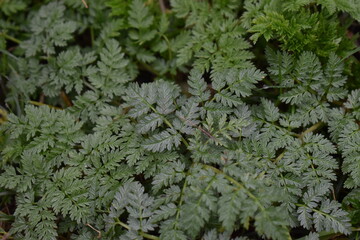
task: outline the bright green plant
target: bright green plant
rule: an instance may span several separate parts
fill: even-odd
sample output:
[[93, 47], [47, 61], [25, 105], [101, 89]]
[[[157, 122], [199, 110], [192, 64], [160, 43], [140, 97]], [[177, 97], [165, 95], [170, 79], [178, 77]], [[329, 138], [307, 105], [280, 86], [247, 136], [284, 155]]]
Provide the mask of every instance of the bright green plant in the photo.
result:
[[162, 239], [166, 240], [179, 239], [317, 239], [321, 236], [345, 236], [355, 240], [359, 230], [360, 166], [359, 151], [360, 92], [348, 63], [356, 64], [354, 42], [345, 35], [347, 28], [342, 21], [351, 24], [360, 17], [355, 1], [246, 1], [224, 0], [202, 1], [108, 0], [88, 2], [89, 10], [78, 0], [54, 1], [0, 1], [0, 15], [3, 28], [0, 33], [1, 81], [6, 84], [6, 106], [9, 113], [1, 125], [0, 193], [6, 191], [6, 199], [0, 203], [5, 207], [13, 200], [13, 212], [0, 213], [8, 227], [1, 234], [9, 234], [16, 239]]
[[300, 53], [303, 51], [312, 51], [321, 56], [329, 56], [330, 53], [335, 52], [344, 57], [352, 47], [351, 41], [345, 35], [347, 22], [336, 21], [337, 16], [335, 14], [337, 10], [345, 11], [351, 14], [355, 19], [360, 20], [360, 3], [358, 0], [352, 1], [345, 0], [341, 1], [324, 1], [302, 0], [285, 1], [277, 0], [267, 0], [257, 1], [249, 0], [244, 3], [246, 11], [242, 17], [242, 25], [253, 35], [249, 38], [256, 42], [262, 35], [267, 41], [272, 40], [276, 40], [281, 44], [281, 48], [296, 53]]

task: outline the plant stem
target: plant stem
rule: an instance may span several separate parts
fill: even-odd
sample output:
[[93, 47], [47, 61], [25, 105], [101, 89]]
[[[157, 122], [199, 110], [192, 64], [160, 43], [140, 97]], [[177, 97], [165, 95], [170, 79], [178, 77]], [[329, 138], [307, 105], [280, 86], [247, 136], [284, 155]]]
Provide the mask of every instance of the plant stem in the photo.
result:
[[281, 160], [284, 156], [285, 155], [285, 151], [284, 151], [274, 160], [274, 164], [275, 163]]
[[18, 60], [18, 58], [9, 52], [10, 51], [0, 49], [0, 53], [4, 53], [2, 54], [7, 55], [15, 59], [16, 60]]
[[144, 237], [145, 238], [153, 240], [158, 240], [159, 238], [159, 237], [152, 235], [142, 232], [140, 232], [140, 235]]
[[[316, 131], [316, 130], [322, 126], [323, 126], [323, 122], [319, 122], [315, 124], [314, 125], [307, 129], [298, 136], [298, 139], [302, 140], [304, 136], [308, 133]], [[278, 162], [280, 160], [284, 157], [285, 151], [283, 151], [274, 161], [274, 163]]]
[[244, 190], [249, 197], [254, 200], [257, 205], [258, 205], [262, 212], [266, 210], [264, 206], [260, 203], [259, 199], [254, 195], [242, 184], [237, 181], [233, 178], [228, 175], [221, 170], [209, 165], [203, 164], [202, 164], [204, 168], [210, 169], [211, 170], [218, 174], [220, 174], [224, 176], [228, 181], [235, 185]]
[[49, 106], [47, 107], [59, 110], [63, 110], [64, 109], [54, 106], [39, 102], [35, 101], [29, 101], [29, 103], [37, 106]]
[[300, 134], [299, 139], [301, 139], [308, 133], [313, 132], [315, 131], [323, 125], [323, 122], [319, 122], [315, 124], [314, 125], [307, 129], [303, 132]]
[[86, 86], [95, 92], [99, 91], [98, 90], [88, 82], [86, 81], [84, 81], [84, 85]]
[[85, 8], [88, 8], [88, 6], [85, 0], [82, 0], [83, 5], [84, 3]]
[[[140, 231], [139, 233], [142, 237], [153, 240], [159, 240], [160, 238], [156, 236]], [[116, 217], [115, 223], [123, 227], [128, 230], [131, 230], [130, 226], [129, 226], [126, 224], [122, 222], [117, 218]]]
[[166, 12], [166, 8], [165, 4], [163, 0], [159, 0], [159, 3], [162, 13], [165, 13]]
[[132, 229], [126, 224], [122, 222], [117, 218], [116, 219], [116, 224], [120, 225], [128, 230]]
[[176, 216], [176, 221], [177, 221], [180, 215], [180, 206], [182, 205], [184, 198], [184, 193], [187, 186], [187, 178], [185, 178], [184, 184], [181, 191], [180, 196], [179, 205], [178, 203], [178, 208]]
[[140, 66], [144, 68], [143, 69], [147, 70], [148, 71], [157, 76], [160, 76], [160, 73], [154, 69], [149, 65], [147, 63], [141, 62], [140, 61]]
[[2, 32], [1, 34], [0, 32], [0, 36], [3, 36], [4, 38], [9, 40], [18, 44], [22, 43], [21, 42], [20, 40], [6, 34], [7, 33]]
[[[154, 113], [158, 114], [162, 118], [166, 125], [173, 129], [175, 129], [173, 125], [167, 120], [165, 116], [161, 114], [147, 101], [146, 100], [145, 98], [141, 97], [143, 101]], [[181, 139], [183, 143], [184, 143], [186, 147], [189, 147], [189, 143], [187, 141], [181, 134], [181, 133], [177, 132], [181, 135]]]
[[73, 106], [73, 103], [72, 102], [64, 91], [61, 91], [60, 94], [60, 96], [63, 101], [67, 107], [69, 107]]
[[303, 207], [309, 209], [310, 209], [315, 212], [325, 216], [334, 220], [338, 220], [331, 215], [322, 211], [312, 208], [304, 204], [294, 204], [299, 207]]
[[98, 233], [98, 234], [97, 238], [100, 239], [102, 235], [101, 232], [102, 231], [100, 231], [92, 226], [93, 225], [87, 224], [85, 225], [91, 228], [91, 229]]
[[94, 46], [94, 40], [95, 42], [94, 37], [94, 28], [92, 27], [90, 27], [90, 31], [91, 41], [91, 45]]

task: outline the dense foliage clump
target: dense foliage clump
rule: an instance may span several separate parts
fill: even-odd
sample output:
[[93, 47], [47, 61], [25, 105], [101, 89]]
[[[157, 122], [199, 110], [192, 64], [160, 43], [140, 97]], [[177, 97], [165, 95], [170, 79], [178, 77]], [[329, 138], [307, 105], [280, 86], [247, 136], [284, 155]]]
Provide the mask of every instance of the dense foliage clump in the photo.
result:
[[95, 1], [67, 0], [60, 1], [40, 0], [0, 0], [0, 83], [1, 91], [0, 150], [0, 235], [5, 239], [49, 240], [54, 239], [158, 239], [171, 240], [202, 239], [206, 240], [227, 239], [331, 239], [340, 238], [358, 239], [360, 226], [360, 89], [359, 39], [360, 2], [356, 0], [198, 0], [99, 0]]

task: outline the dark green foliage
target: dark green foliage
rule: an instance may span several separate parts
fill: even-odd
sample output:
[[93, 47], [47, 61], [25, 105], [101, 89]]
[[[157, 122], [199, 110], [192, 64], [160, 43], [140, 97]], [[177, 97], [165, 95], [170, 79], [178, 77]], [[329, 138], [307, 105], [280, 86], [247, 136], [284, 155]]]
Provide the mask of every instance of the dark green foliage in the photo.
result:
[[322, 236], [344, 236], [355, 240], [360, 226], [360, 149], [360, 93], [356, 73], [351, 72], [358, 61], [351, 55], [356, 52], [354, 41], [349, 37], [351, 29], [360, 18], [360, 5], [357, 1], [271, 0], [252, 1], [220, 0], [205, 1], [181, 0], [111, 0], [87, 1], [88, 10], [81, 0], [48, 1], [0, 0], [0, 59], [0, 81], [1, 101], [10, 113], [1, 108], [0, 130], [0, 194], [7, 196], [1, 202], [0, 221], [5, 221], [3, 235], [11, 234], [15, 239], [154, 239], [173, 240], [202, 239], [206, 240], [287, 239], [318, 239]]

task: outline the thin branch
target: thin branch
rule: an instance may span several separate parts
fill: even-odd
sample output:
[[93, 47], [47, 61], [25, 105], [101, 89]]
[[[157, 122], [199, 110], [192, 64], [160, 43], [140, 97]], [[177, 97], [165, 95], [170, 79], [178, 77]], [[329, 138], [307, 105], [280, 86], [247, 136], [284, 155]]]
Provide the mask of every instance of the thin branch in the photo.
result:
[[0, 36], [3, 36], [4, 38], [16, 43], [19, 44], [21, 43], [21, 41], [13, 37], [6, 34], [7, 33], [2, 32], [1, 34], [0, 32]]
[[15, 59], [16, 60], [18, 60], [18, 58], [9, 52], [10, 51], [0, 49], [0, 53], [2, 53], [11, 57]]
[[142, 232], [140, 232], [140, 235], [145, 238], [153, 240], [159, 240], [159, 237], [152, 235]]
[[[152, 111], [160, 116], [161, 116], [161, 117], [166, 125], [168, 125], [170, 128], [175, 129], [173, 125], [167, 120], [165, 116], [159, 113], [145, 98], [146, 97], [140, 96], [139, 97], [141, 98], [142, 102], [146, 104]], [[189, 147], [189, 143], [187, 141], [181, 134], [182, 133], [178, 133], [181, 135], [181, 141], [187, 146], [185, 147]]]
[[[316, 131], [318, 129], [323, 126], [323, 122], [319, 122], [315, 124], [301, 133], [301, 134], [298, 135], [298, 139], [302, 140], [304, 136], [308, 133]], [[274, 163], [278, 162], [280, 160], [284, 157], [285, 153], [285, 149], [274, 161]]]
[[126, 224], [122, 222], [117, 218], [116, 217], [116, 222], [115, 223], [123, 227], [128, 230], [131, 230], [131, 228]]
[[303, 132], [300, 134], [299, 139], [301, 139], [308, 133], [313, 132], [315, 131], [323, 125], [323, 122], [319, 122], [315, 124], [314, 125], [307, 129]]
[[66, 106], [69, 107], [73, 106], [73, 104], [71, 100], [69, 98], [64, 91], [61, 91], [60, 94], [61, 97]]
[[86, 226], [90, 227], [90, 228], [98, 233], [97, 239], [98, 238], [99, 240], [102, 236], [101, 231], [98, 230], [91, 225], [90, 224], [86, 224]]
[[88, 6], [85, 0], [82, 0], [83, 5], [84, 3], [85, 8], [88, 8]]
[[[201, 164], [203, 168], [212, 170], [214, 172], [217, 174], [223, 175], [227, 180], [236, 186], [237, 186], [238, 189], [242, 189], [255, 203], [259, 208], [260, 210], [266, 214], [269, 219], [270, 219], [266, 210], [266, 208], [261, 202], [258, 197], [255, 196], [246, 186], [239, 182], [235, 179], [228, 175], [223, 171], [210, 165], [205, 164]], [[285, 239], [291, 239], [290, 235], [288, 233], [288, 238]], [[287, 230], [287, 227], [283, 225], [281, 226]]]
[[87, 86], [87, 87], [95, 92], [97, 92], [97, 89], [93, 86], [91, 85], [93, 84], [88, 83], [90, 82], [84, 81], [84, 85]]
[[309, 207], [308, 205], [304, 204], [300, 204], [296, 203], [295, 205], [298, 207], [303, 207], [311, 210], [322, 215], [323, 215], [336, 221], [337, 219], [333, 216], [326, 212], [319, 210], [315, 208]]
[[[159, 237], [149, 234], [145, 233], [141, 231], [139, 233], [142, 237], [153, 240], [159, 240]], [[115, 219], [115, 223], [121, 226], [130, 231], [131, 229], [132, 228], [128, 225], [122, 222], [117, 218]]]
[[159, 3], [162, 13], [166, 13], [166, 7], [164, 1], [165, 0], [159, 0]]
[[141, 62], [140, 61], [140, 65], [139, 67], [150, 72], [151, 73], [157, 76], [160, 76], [161, 74], [149, 65], [147, 63]]
[[64, 109], [54, 106], [39, 102], [35, 101], [29, 101], [29, 103], [37, 106], [49, 106], [47, 107], [59, 110], [63, 110]]
[[284, 156], [285, 155], [285, 151], [284, 151], [274, 160], [274, 164], [275, 163], [281, 160]]
[[43, 93], [42, 92], [39, 98], [39, 101], [37, 102], [44, 103], [45, 101], [45, 94]]
[[202, 164], [203, 168], [209, 169], [216, 173], [217, 174], [223, 175], [227, 180], [239, 188], [239, 189], [243, 189], [250, 198], [253, 199], [258, 206], [262, 211], [266, 211], [266, 209], [261, 203], [258, 198], [254, 195], [242, 184], [221, 170], [210, 165], [204, 164]]
[[207, 136], [212, 139], [216, 141], [217, 140], [213, 135], [212, 137], [211, 133], [205, 130], [199, 126], [198, 126], [191, 121], [187, 119], [183, 118], [185, 117], [178, 116], [179, 118], [187, 123], [189, 123], [187, 124], [193, 127], [196, 127], [197, 128]]
[[[180, 207], [182, 206], [184, 199], [184, 195], [185, 189], [186, 189], [188, 184], [187, 181], [187, 177], [186, 177], [180, 193], [180, 198], [177, 209], [176, 218], [175, 218], [177, 223], [178, 220], [180, 215]], [[193, 165], [189, 168], [189, 171], [186, 173], [188, 174], [191, 168]]]
[[334, 189], [333, 188], [331, 189], [333, 200], [337, 201]]

